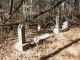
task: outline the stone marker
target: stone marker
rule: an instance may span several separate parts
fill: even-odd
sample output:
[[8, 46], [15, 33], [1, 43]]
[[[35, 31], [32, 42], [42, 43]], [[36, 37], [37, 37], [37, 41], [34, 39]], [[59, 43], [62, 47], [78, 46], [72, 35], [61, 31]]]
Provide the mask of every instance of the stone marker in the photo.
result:
[[37, 28], [39, 32], [41, 29], [41, 25], [39, 23]]
[[23, 45], [26, 43], [25, 38], [25, 26], [21, 24], [20, 23], [17, 30], [18, 32], [18, 44], [17, 42], [15, 46], [18, 51], [23, 51], [24, 50], [23, 46], [24, 47]]
[[34, 38], [34, 43], [39, 43], [41, 41], [45, 40], [50, 37], [53, 36], [53, 32], [52, 34], [48, 33], [44, 33], [46, 34], [43, 34]]
[[54, 34], [59, 34], [60, 33], [59, 28], [59, 16], [56, 16], [56, 24], [53, 30]]
[[62, 26], [62, 30], [66, 30], [70, 27], [68, 26], [69, 24], [68, 23], [70, 22], [66, 21], [68, 20], [64, 21]]

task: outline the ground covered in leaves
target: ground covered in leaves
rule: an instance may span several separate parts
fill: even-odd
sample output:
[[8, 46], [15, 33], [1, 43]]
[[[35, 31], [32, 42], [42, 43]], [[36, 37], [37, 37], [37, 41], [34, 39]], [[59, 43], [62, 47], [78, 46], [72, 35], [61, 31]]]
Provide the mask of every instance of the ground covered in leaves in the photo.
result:
[[[12, 32], [6, 35], [6, 38], [8, 39], [3, 38], [5, 37], [0, 37], [0, 60], [80, 60], [80, 28], [78, 27], [76, 28], [69, 28], [71, 29], [65, 32], [62, 32], [47, 39], [43, 43], [35, 45], [32, 45], [32, 44], [28, 46], [28, 47], [25, 51], [21, 52], [17, 51], [16, 47], [15, 49], [15, 44], [17, 41], [17, 36], [16, 38], [17, 34], [15, 36], [13, 32], [13, 35]], [[34, 40], [31, 39], [36, 36], [37, 36], [37, 34], [33, 34], [29, 36], [29, 35], [26, 34], [26, 40], [29, 44], [30, 43]], [[28, 41], [31, 40], [30, 42]]]

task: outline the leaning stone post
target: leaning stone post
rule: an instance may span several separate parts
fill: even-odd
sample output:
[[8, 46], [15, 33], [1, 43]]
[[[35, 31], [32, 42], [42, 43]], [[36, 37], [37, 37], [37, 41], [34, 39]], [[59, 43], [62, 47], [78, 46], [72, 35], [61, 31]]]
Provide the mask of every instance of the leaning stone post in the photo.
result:
[[23, 24], [19, 24], [18, 29], [17, 27], [18, 35], [18, 43], [15, 44], [17, 45], [15, 45], [17, 50], [19, 51], [23, 51], [24, 50], [23, 46], [24, 47], [23, 45], [26, 43], [25, 38], [25, 26]]

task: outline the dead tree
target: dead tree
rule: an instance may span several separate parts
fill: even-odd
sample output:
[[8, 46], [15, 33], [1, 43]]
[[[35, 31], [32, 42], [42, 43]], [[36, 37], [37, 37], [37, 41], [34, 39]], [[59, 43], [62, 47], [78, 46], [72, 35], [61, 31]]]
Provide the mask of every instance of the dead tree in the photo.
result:
[[13, 0], [9, 0], [10, 11], [9, 14], [10, 16], [12, 14], [13, 6]]

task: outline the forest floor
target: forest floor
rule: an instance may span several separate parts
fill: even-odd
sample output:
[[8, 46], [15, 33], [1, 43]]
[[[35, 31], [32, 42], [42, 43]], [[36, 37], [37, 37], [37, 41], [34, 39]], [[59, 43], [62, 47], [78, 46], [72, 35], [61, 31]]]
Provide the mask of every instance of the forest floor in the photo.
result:
[[[16, 33], [16, 37], [12, 32], [6, 35], [6, 39], [7, 38], [6, 40], [3, 36], [2, 38], [0, 36], [0, 60], [80, 60], [80, 28], [78, 27], [74, 27], [76, 28], [69, 28], [71, 29], [65, 32], [62, 32], [47, 39], [43, 43], [35, 45], [32, 45], [32, 44], [28, 46], [26, 50], [22, 52], [17, 51], [16, 47], [15, 49], [15, 44], [17, 41], [17, 36], [16, 38], [17, 34]], [[31, 39], [36, 36], [37, 36], [38, 32], [37, 34], [33, 34], [30, 36], [26, 36], [26, 41], [30, 43], [30, 42], [34, 41]], [[5, 39], [2, 39], [3, 37]]]

